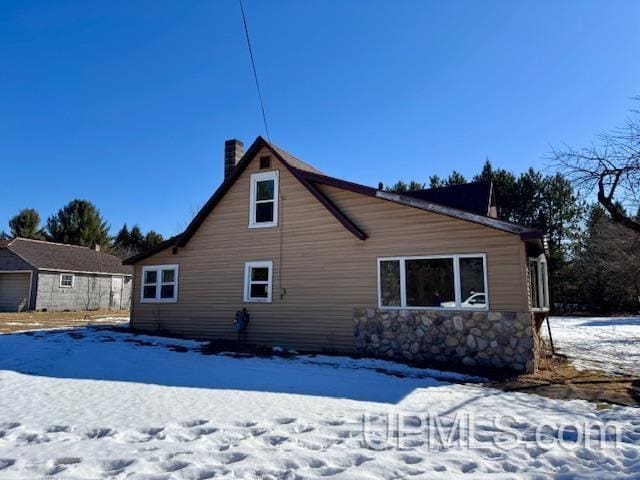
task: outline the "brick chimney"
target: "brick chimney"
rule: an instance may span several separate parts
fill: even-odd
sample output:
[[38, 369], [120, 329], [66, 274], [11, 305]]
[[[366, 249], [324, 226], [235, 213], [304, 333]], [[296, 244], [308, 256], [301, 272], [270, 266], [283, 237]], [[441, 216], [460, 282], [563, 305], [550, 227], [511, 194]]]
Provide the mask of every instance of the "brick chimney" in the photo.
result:
[[230, 174], [236, 165], [242, 157], [244, 153], [244, 147], [243, 142], [236, 139], [225, 140], [224, 151], [224, 178], [226, 179]]

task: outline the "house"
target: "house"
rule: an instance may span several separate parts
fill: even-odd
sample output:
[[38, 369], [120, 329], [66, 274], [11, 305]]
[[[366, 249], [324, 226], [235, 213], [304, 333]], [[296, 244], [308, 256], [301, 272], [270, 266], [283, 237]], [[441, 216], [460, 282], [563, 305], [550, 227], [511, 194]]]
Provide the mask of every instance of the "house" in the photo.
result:
[[163, 331], [191, 337], [237, 339], [233, 323], [235, 312], [244, 307], [251, 313], [246, 342], [315, 351], [344, 352], [420, 361], [459, 362], [463, 364], [533, 371], [536, 367], [541, 319], [549, 308], [544, 236], [540, 232], [495, 218], [496, 210], [491, 184], [470, 184], [442, 189], [430, 189], [402, 195], [330, 177], [260, 137], [244, 153], [242, 143], [234, 139], [225, 143], [224, 181], [182, 234], [123, 262], [135, 266], [131, 326], [142, 331]]
[[50, 311], [109, 309], [116, 310], [129, 309], [132, 280], [132, 267], [124, 266], [119, 258], [99, 250], [85, 247], [20, 238], [0, 241], [0, 312], [31, 310]]

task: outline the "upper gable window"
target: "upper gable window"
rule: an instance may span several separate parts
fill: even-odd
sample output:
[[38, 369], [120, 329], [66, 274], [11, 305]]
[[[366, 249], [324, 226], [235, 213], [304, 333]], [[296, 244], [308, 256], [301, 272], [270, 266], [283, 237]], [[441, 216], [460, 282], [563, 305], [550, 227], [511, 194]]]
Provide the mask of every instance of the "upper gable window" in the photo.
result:
[[261, 170], [265, 170], [271, 168], [271, 158], [268, 156], [261, 156], [259, 160], [260, 164], [260, 168]]
[[270, 171], [266, 172], [256, 173], [251, 175], [250, 199], [249, 226], [251, 228], [272, 227], [277, 226], [278, 216], [278, 171]]

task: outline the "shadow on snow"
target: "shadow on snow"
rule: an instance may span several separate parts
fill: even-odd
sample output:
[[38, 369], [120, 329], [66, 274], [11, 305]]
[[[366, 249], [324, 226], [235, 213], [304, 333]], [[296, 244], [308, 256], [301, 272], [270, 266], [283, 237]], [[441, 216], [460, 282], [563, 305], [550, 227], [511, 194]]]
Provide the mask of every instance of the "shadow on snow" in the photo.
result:
[[583, 323], [578, 324], [581, 327], [593, 327], [616, 326], [640, 326], [640, 317], [621, 317], [617, 318], [612, 318], [595, 319], [591, 318]]
[[343, 398], [354, 400], [396, 404], [416, 389], [446, 386], [451, 382], [434, 379], [439, 373], [380, 360], [319, 356], [297, 356], [289, 359], [252, 357], [236, 358], [225, 355], [204, 355], [199, 351], [204, 342], [130, 334], [104, 328], [84, 327], [75, 329], [26, 332], [0, 335], [0, 369], [38, 376], [103, 381], [133, 382], [176, 387], [239, 390]]

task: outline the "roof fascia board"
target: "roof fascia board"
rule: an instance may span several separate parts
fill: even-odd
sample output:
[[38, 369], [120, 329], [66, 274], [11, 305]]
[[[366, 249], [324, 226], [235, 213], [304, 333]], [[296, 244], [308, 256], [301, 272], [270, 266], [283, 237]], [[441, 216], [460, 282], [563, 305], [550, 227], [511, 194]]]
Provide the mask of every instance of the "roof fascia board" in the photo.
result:
[[50, 268], [37, 268], [37, 272], [59, 272], [63, 273], [86, 274], [96, 275], [113, 276], [126, 276], [130, 277], [133, 275], [130, 273], [102, 272], [94, 271], [83, 271], [62, 269]]
[[313, 182], [323, 184], [328, 186], [345, 190], [369, 196], [375, 197], [378, 190], [372, 187], [366, 186], [343, 180], [311, 172], [302, 171], [301, 173], [304, 178]]
[[[342, 212], [324, 195], [305, 178], [305, 173], [311, 173], [296, 168], [290, 165], [277, 150], [267, 143], [267, 147], [285, 167], [322, 205], [348, 230], [355, 236], [361, 240], [366, 240], [367, 236], [361, 229]], [[317, 176], [319, 174], [310, 174]]]
[[296, 177], [309, 192], [350, 232], [359, 239], [364, 241], [368, 238], [367, 234], [362, 231], [359, 227], [340, 211], [338, 207], [312, 184], [301, 175], [298, 170], [285, 164], [294, 177]]

